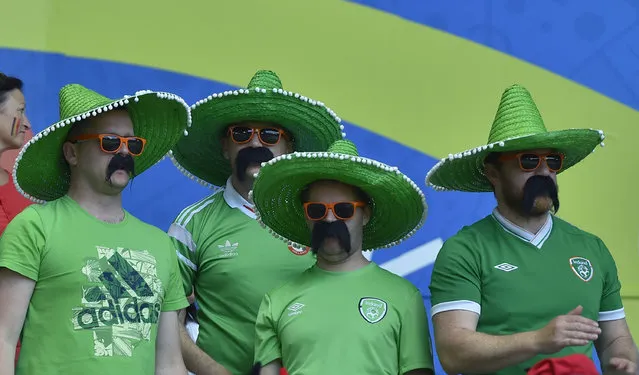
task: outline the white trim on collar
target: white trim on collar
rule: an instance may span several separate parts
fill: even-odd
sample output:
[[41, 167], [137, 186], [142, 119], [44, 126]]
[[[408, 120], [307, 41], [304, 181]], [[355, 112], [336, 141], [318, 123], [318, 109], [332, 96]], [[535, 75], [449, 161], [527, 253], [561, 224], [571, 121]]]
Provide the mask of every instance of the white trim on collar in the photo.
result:
[[251, 204], [239, 194], [233, 186], [231, 180], [231, 176], [227, 180], [223, 195], [226, 202], [231, 208], [236, 208], [245, 214], [253, 219], [256, 219], [255, 210], [254, 206]]
[[496, 207], [491, 214], [495, 219], [503, 228], [507, 232], [522, 240], [530, 243], [540, 249], [548, 238], [552, 230], [553, 224], [552, 214], [548, 214], [547, 220], [541, 228], [536, 234], [532, 233], [513, 223], [499, 213]]

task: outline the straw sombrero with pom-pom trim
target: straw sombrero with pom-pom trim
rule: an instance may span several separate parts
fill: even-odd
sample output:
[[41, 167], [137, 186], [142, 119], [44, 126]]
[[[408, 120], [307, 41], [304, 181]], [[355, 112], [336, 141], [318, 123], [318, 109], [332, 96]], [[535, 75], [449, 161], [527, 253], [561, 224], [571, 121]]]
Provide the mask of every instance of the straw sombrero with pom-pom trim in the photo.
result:
[[62, 147], [73, 124], [115, 109], [125, 107], [132, 121], [135, 135], [147, 139], [143, 154], [134, 158], [136, 174], [140, 174], [161, 160], [180, 138], [190, 124], [191, 119], [189, 105], [180, 97], [168, 92], [139, 91], [131, 96], [127, 95], [119, 99], [110, 99], [78, 84], [68, 84], [59, 91], [59, 106], [60, 120], [37, 134], [24, 145], [17, 157], [13, 171], [13, 178], [17, 190], [33, 202], [42, 203], [60, 198], [67, 193], [70, 181], [70, 169], [63, 156]]
[[205, 186], [223, 186], [232, 172], [229, 161], [224, 157], [220, 140], [229, 125], [246, 121], [264, 122], [280, 124], [293, 138], [295, 152], [324, 151], [336, 140], [341, 139], [345, 136], [341, 120], [334, 111], [321, 102], [292, 91], [285, 90], [277, 74], [271, 71], [261, 70], [255, 73], [247, 87], [213, 94], [196, 102], [192, 107], [193, 122], [188, 134], [179, 141], [170, 153], [172, 161], [183, 174]]
[[428, 173], [426, 177], [426, 185], [438, 190], [453, 190], [471, 192], [493, 192], [492, 186], [484, 174], [484, 159], [491, 153], [511, 152], [538, 149], [553, 149], [564, 154], [564, 159], [562, 169], [556, 173], [561, 173], [581, 161], [594, 151], [598, 144], [603, 145], [604, 134], [602, 130], [586, 129], [571, 129], [555, 131], [547, 131], [538, 109], [530, 93], [523, 86], [515, 84], [506, 89], [502, 95], [489, 135], [487, 144], [455, 154], [451, 154], [437, 163]]
[[301, 197], [302, 190], [314, 181], [325, 180], [336, 180], [346, 184], [358, 187], [370, 197], [371, 218], [363, 230], [362, 250], [370, 250], [391, 247], [412, 236], [423, 224], [427, 215], [427, 206], [424, 194], [412, 180], [396, 168], [377, 161], [359, 156], [355, 145], [347, 140], [338, 140], [325, 152], [297, 152], [277, 157], [263, 164], [257, 176], [250, 194], [257, 210], [256, 215], [259, 222], [270, 229], [275, 236], [292, 244], [311, 245], [311, 234], [306, 223]]

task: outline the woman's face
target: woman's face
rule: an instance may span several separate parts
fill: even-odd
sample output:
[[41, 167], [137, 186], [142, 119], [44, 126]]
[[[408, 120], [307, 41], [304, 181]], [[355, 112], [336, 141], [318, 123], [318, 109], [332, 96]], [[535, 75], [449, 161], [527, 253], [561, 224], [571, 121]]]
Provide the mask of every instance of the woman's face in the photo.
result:
[[0, 145], [5, 147], [5, 149], [16, 149], [21, 147], [24, 142], [25, 134], [30, 128], [30, 124], [25, 112], [25, 99], [23, 94], [19, 89], [14, 89], [8, 93], [4, 101], [0, 105]]

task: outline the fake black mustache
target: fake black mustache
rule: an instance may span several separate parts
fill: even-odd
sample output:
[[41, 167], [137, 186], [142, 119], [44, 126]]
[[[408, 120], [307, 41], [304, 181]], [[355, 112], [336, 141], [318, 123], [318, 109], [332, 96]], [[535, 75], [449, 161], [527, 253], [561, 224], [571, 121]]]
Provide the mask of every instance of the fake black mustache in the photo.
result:
[[237, 176], [240, 181], [244, 181], [246, 178], [246, 171], [249, 166], [256, 164], [261, 164], [262, 162], [266, 162], [274, 158], [274, 156], [271, 150], [265, 147], [248, 147], [239, 151], [237, 155], [235, 164], [236, 168]]
[[113, 173], [114, 173], [118, 170], [123, 170], [129, 173], [133, 178], [135, 175], [135, 168], [134, 161], [133, 157], [129, 154], [125, 155], [119, 154], [115, 154], [110, 161], [107, 167], [106, 180], [108, 183]]
[[525, 213], [531, 213], [534, 205], [535, 199], [539, 197], [548, 197], [552, 200], [555, 214], [559, 208], [558, 190], [557, 186], [553, 180], [548, 176], [538, 175], [534, 175], [528, 179], [524, 186], [523, 193], [522, 207]]
[[341, 247], [346, 253], [350, 253], [351, 249], [351, 242], [350, 235], [346, 223], [340, 219], [332, 222], [320, 221], [314, 224], [311, 237], [311, 246], [312, 252], [316, 254], [323, 244], [326, 239], [331, 237], [337, 239]]

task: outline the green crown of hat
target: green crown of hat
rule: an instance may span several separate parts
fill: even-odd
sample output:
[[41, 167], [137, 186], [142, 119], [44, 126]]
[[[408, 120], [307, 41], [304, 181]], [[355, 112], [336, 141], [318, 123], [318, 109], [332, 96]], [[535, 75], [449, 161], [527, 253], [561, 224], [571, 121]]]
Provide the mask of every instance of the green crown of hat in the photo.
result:
[[582, 160], [595, 150], [598, 144], [604, 145], [602, 141], [605, 137], [603, 131], [592, 129], [570, 129], [554, 131], [547, 131], [539, 111], [529, 91], [521, 85], [515, 84], [506, 89], [503, 93], [489, 135], [487, 144], [455, 154], [450, 154], [438, 162], [428, 173], [426, 177], [426, 185], [438, 190], [454, 190], [472, 192], [492, 192], [492, 186], [484, 174], [484, 160], [487, 155], [494, 152], [509, 152], [539, 149], [553, 149], [564, 154], [563, 168], [557, 173], [565, 171]]
[[18, 191], [27, 198], [37, 203], [42, 203], [60, 198], [67, 193], [70, 181], [70, 171], [62, 153], [62, 147], [73, 124], [118, 108], [126, 108], [132, 120], [135, 135], [147, 139], [143, 154], [135, 158], [135, 173], [139, 174], [162, 160], [186, 130], [191, 121], [190, 108], [182, 98], [172, 93], [146, 90], [140, 91], [131, 96], [127, 95], [119, 99], [110, 99], [78, 84], [68, 84], [59, 91], [59, 108], [60, 120], [32, 137], [21, 150], [17, 157], [13, 170], [14, 183]]
[[337, 114], [323, 103], [292, 91], [285, 90], [277, 74], [271, 71], [260, 70], [252, 78], [247, 87], [213, 94], [196, 102], [192, 107], [193, 122], [187, 136], [183, 137], [170, 152], [171, 159], [179, 170], [188, 177], [207, 187], [224, 185], [232, 173], [229, 161], [224, 158], [220, 140], [229, 125], [245, 121], [265, 122], [279, 124], [292, 135], [296, 151], [308, 152], [326, 150], [334, 141], [344, 137], [343, 126]]
[[363, 229], [362, 250], [372, 250], [394, 246], [413, 235], [423, 224], [427, 215], [427, 206], [424, 194], [412, 180], [396, 168], [374, 160], [359, 156], [354, 144], [347, 140], [338, 140], [325, 152], [297, 152], [277, 157], [265, 163], [257, 174], [253, 189], [250, 193], [256, 208], [256, 216], [262, 226], [267, 227], [274, 236], [289, 243], [307, 246], [311, 246], [311, 237], [306, 221], [301, 196], [303, 189], [311, 183], [320, 180], [336, 180], [349, 185], [358, 187], [370, 197], [371, 215], [369, 222]]

